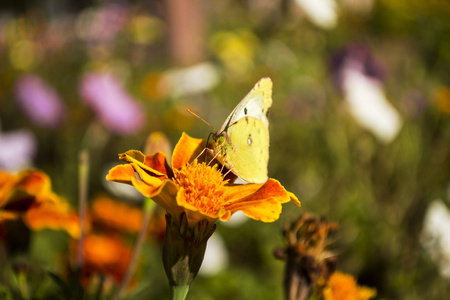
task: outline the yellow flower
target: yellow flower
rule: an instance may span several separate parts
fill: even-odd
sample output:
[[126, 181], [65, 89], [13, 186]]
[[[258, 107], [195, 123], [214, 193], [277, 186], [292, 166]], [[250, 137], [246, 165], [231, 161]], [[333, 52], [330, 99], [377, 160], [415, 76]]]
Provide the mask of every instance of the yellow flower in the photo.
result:
[[324, 300], [367, 300], [372, 298], [376, 296], [376, 290], [371, 288], [363, 287], [358, 286], [354, 278], [350, 275], [338, 272], [334, 272], [329, 279], [327, 287], [323, 291]]
[[172, 157], [172, 168], [167, 164], [164, 153], [158, 152], [156, 154], [144, 156], [140, 151], [131, 150], [120, 155], [119, 158], [129, 164], [113, 167], [107, 176], [107, 180], [130, 184], [145, 196], [152, 199], [166, 211], [169, 215], [178, 219], [182, 214], [186, 214], [188, 226], [192, 228], [204, 219], [213, 224], [216, 220], [227, 221], [236, 211], [241, 211], [251, 218], [265, 222], [272, 222], [278, 219], [282, 209], [281, 205], [291, 201], [300, 206], [298, 199], [291, 193], [285, 190], [283, 186], [275, 179], [269, 179], [266, 183], [241, 185], [229, 184], [216, 165], [210, 166], [203, 162], [199, 162], [195, 159], [206, 146], [206, 141], [193, 138], [184, 133], [175, 148]]

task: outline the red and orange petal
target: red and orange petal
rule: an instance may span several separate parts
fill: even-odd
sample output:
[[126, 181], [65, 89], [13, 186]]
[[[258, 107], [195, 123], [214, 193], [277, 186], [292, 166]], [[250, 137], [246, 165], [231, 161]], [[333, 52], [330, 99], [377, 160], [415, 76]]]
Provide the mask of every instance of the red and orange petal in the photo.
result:
[[23, 215], [23, 219], [29, 228], [36, 231], [44, 229], [63, 230], [70, 234], [71, 237], [78, 239], [81, 233], [78, 215], [70, 206], [67, 202], [64, 201], [54, 194], [53, 196], [48, 198], [37, 205], [33, 206]]
[[118, 202], [105, 195], [100, 195], [94, 199], [91, 210], [93, 221], [98, 222], [110, 228], [121, 230], [125, 230], [129, 232], [139, 232], [142, 225], [142, 221], [143, 217], [141, 209], [133, 207], [133, 206]]
[[324, 300], [367, 300], [372, 298], [376, 296], [376, 290], [370, 288], [358, 286], [353, 276], [346, 274], [338, 272], [334, 272], [329, 279], [328, 283], [323, 292]]
[[16, 213], [15, 213], [3, 211], [0, 210], [0, 223], [5, 222], [3, 221], [14, 220], [16, 219], [20, 216]]
[[22, 190], [31, 195], [41, 195], [45, 193], [50, 192], [51, 188], [51, 183], [49, 177], [45, 174], [39, 171], [35, 170], [29, 170], [31, 171], [26, 171], [19, 174], [19, 180], [15, 189]]
[[26, 211], [33, 202], [37, 201], [39, 197], [51, 192], [51, 185], [50, 180], [46, 174], [36, 170], [29, 170], [23, 171], [16, 175], [0, 170], [0, 205], [4, 210], [17, 211]]
[[17, 175], [13, 175], [9, 173], [2, 170], [0, 170], [0, 207], [4, 205], [9, 197], [14, 187], [18, 180], [18, 176]]
[[[277, 220], [282, 210], [282, 204], [289, 202], [293, 202], [300, 207], [300, 202], [295, 195], [285, 190], [285, 189], [276, 179], [269, 179], [266, 183], [262, 184], [243, 185], [235, 185], [227, 188], [228, 195], [226, 195], [227, 203], [224, 207], [227, 210], [232, 214], [238, 211], [241, 211], [249, 217], [253, 219], [265, 222], [272, 222]], [[224, 221], [229, 219], [222, 218]]]

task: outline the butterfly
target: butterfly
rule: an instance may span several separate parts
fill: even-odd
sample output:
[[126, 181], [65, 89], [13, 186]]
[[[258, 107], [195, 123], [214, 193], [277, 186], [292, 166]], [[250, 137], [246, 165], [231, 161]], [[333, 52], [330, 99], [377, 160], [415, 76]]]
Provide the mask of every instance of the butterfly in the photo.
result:
[[269, 141], [269, 122], [268, 117], [270, 108], [272, 104], [272, 82], [270, 78], [261, 78], [253, 88], [233, 110], [213, 138], [212, 149], [213, 153], [220, 163], [226, 167], [243, 180], [250, 183], [265, 183], [268, 179]]

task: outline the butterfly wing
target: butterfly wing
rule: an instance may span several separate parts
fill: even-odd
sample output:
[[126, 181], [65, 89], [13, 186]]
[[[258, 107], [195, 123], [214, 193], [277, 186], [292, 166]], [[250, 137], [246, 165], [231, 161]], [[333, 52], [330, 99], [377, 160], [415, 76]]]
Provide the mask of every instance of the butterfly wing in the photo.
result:
[[219, 131], [214, 137], [213, 150], [218, 160], [244, 181], [256, 183], [262, 183], [268, 180], [267, 170], [269, 155], [269, 131], [268, 127], [269, 123], [268, 118], [269, 111], [272, 104], [272, 82], [270, 78], [262, 78], [235, 108], [227, 118]]
[[268, 179], [268, 171], [267, 169], [269, 157], [269, 131], [267, 126], [259, 119], [252, 117], [245, 117], [240, 119], [231, 126], [228, 131], [230, 142], [222, 149], [225, 161], [229, 168], [244, 181], [256, 183], [265, 183]]
[[268, 127], [269, 123], [268, 118], [269, 110], [272, 104], [272, 80], [267, 77], [259, 80], [252, 89], [240, 102], [233, 110], [227, 118], [218, 132], [219, 134], [227, 130], [229, 126], [230, 126], [240, 119], [247, 116], [252, 117], [259, 119]]

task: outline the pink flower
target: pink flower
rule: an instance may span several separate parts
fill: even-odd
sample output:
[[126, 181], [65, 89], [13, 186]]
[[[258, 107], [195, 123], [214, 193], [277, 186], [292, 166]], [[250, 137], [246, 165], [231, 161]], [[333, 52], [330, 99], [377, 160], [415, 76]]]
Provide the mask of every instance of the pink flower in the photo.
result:
[[113, 74], [104, 72], [99, 72], [95, 73], [89, 73], [84, 76], [80, 85], [80, 94], [86, 104], [92, 108], [101, 122], [109, 129], [116, 133], [125, 135], [132, 134], [140, 130], [143, 125], [145, 118], [145, 114], [140, 104], [133, 99], [124, 89], [121, 83]]
[[7, 170], [13, 171], [22, 169], [30, 166], [37, 150], [37, 143], [35, 138], [33, 134], [27, 130], [21, 129], [23, 130], [17, 130], [4, 133], [0, 133], [0, 168]]
[[66, 113], [66, 108], [64, 103], [56, 91], [49, 84], [45, 82], [38, 76], [30, 74], [26, 74], [19, 78], [16, 84], [15, 90], [16, 100], [24, 113], [32, 122], [39, 126], [54, 128], [60, 125]]

